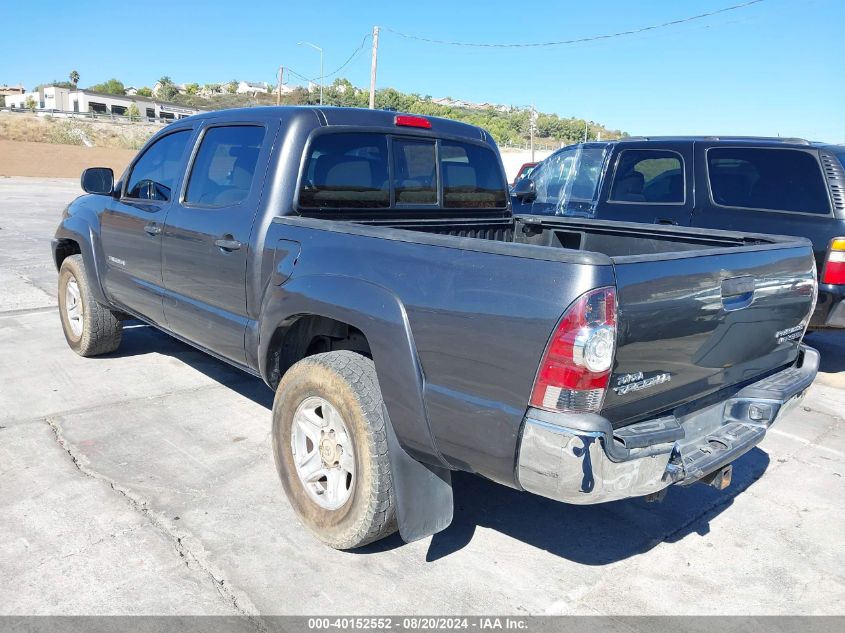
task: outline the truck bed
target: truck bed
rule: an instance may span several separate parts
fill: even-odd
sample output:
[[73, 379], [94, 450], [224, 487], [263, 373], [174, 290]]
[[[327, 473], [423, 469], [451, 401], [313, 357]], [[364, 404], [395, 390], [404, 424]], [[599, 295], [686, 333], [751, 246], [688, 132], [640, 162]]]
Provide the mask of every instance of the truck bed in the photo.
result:
[[794, 362], [798, 351], [793, 342], [803, 335], [815, 291], [815, 274], [808, 241], [801, 238], [661, 226], [552, 217], [527, 216], [500, 223], [393, 223], [393, 227], [453, 236], [553, 249], [596, 264], [603, 259], [614, 268], [620, 322], [612, 384], [654, 379], [654, 386], [640, 390], [609, 389], [602, 413], [617, 426], [627, 425], [733, 385], [737, 386]]

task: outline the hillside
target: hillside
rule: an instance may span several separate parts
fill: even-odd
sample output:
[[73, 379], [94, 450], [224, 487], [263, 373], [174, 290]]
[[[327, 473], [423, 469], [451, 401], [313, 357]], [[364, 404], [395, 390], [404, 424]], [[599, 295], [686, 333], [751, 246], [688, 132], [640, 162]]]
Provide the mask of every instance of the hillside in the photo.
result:
[[[529, 143], [531, 113], [529, 109], [487, 104], [473, 104], [449, 98], [435, 99], [428, 95], [402, 93], [390, 87], [376, 91], [376, 107], [453, 119], [482, 127], [490, 132], [501, 147], [527, 147]], [[50, 117], [41, 117], [24, 120], [1, 117], [0, 122], [0, 139], [102, 147], [137, 148], [159, 127], [155, 124], [124, 121], [119, 123], [72, 120], [55, 120]], [[557, 115], [536, 112], [534, 148], [548, 150], [585, 140], [610, 139], [628, 136], [625, 132], [609, 129], [602, 125], [573, 117], [565, 118]], [[169, 101], [202, 109], [213, 110], [242, 107], [275, 105], [278, 97], [272, 93], [239, 94], [213, 90], [178, 92], [175, 84], [170, 83], [167, 88], [173, 93], [166, 95]], [[339, 79], [324, 88], [324, 104], [332, 106], [368, 107], [368, 92], [343, 79]], [[315, 105], [319, 103], [319, 91], [296, 87], [285, 92], [281, 97], [282, 105]], [[111, 80], [122, 94], [123, 84], [117, 80]]]
[[[480, 126], [489, 131], [500, 145], [511, 146], [524, 146], [529, 143], [530, 133], [529, 128], [530, 110], [492, 106], [485, 108], [441, 104], [452, 99], [435, 100], [429, 95], [403, 93], [392, 88], [385, 88], [376, 91], [376, 107], [449, 118]], [[564, 118], [557, 115], [537, 112], [535, 133], [535, 147], [551, 149], [584, 140], [585, 128], [588, 140], [611, 139], [627, 136], [625, 132], [609, 129], [602, 125], [575, 118]], [[257, 105], [276, 105], [276, 94], [258, 93], [254, 96], [245, 94], [215, 94], [209, 97], [181, 94], [175, 95], [172, 101], [205, 109], [219, 109]], [[354, 86], [346, 79], [338, 79], [324, 89], [324, 105], [368, 107], [368, 91]], [[297, 87], [281, 96], [281, 104], [286, 105], [319, 104], [319, 91]]]

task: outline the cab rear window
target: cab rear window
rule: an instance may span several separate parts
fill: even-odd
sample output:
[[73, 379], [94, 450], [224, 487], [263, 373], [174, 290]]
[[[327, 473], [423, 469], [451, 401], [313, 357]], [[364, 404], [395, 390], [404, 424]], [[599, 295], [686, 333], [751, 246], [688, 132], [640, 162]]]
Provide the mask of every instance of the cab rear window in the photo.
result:
[[379, 210], [393, 207], [405, 209], [413, 207], [460, 209], [501, 209], [507, 206], [506, 184], [497, 157], [491, 149], [476, 144], [426, 138], [364, 133], [329, 133], [316, 136], [311, 143], [300, 184], [299, 208], [320, 209]]
[[325, 134], [315, 138], [310, 150], [301, 184], [299, 206], [307, 208], [356, 208], [370, 209], [389, 208], [390, 202], [387, 139], [385, 135], [366, 134]]

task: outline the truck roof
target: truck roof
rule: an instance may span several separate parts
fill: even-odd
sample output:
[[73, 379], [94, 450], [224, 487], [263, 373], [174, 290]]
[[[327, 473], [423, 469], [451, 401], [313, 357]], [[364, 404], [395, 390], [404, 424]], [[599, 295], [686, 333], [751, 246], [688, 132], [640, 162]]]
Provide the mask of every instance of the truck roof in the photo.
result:
[[[182, 120], [196, 119], [235, 120], [246, 116], [270, 120], [284, 119], [288, 121], [298, 118], [316, 118], [320, 126], [352, 126], [390, 128], [396, 128], [396, 117], [403, 115], [423, 118], [431, 123], [430, 134], [435, 135], [445, 135], [463, 137], [492, 143], [492, 137], [479, 127], [449, 119], [421, 114], [374, 109], [326, 106], [259, 106], [255, 107], [211, 111], [195, 115]], [[424, 133], [428, 131], [421, 128], [404, 128]]]
[[634, 136], [605, 141], [592, 141], [584, 143], [579, 143], [569, 146], [598, 147], [605, 147], [616, 144], [652, 142], [656, 144], [663, 143], [701, 142], [714, 143], [738, 143], [761, 146], [774, 147], [811, 147], [828, 148], [837, 153], [845, 152], [845, 145], [839, 145], [830, 143], [811, 141], [800, 138], [776, 137], [747, 136], [681, 135], [667, 136]]

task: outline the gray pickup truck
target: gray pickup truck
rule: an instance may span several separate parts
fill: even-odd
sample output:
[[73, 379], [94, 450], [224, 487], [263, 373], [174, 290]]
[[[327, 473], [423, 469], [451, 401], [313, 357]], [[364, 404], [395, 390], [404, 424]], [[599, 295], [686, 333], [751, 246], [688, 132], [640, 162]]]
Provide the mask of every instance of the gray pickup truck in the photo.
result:
[[355, 548], [397, 531], [408, 541], [443, 530], [452, 520], [451, 470], [471, 471], [502, 484], [569, 503], [589, 504], [636, 496], [659, 497], [668, 486], [701, 481], [722, 488], [730, 482], [730, 463], [761, 441], [768, 427], [804, 394], [817, 372], [819, 354], [801, 343], [817, 294], [813, 249], [806, 239], [555, 217], [513, 217], [498, 149], [484, 130], [456, 122], [380, 111], [322, 108], [259, 108], [209, 113], [176, 121], [151, 138], [116, 184], [110, 169], [90, 168], [81, 176], [85, 194], [66, 207], [53, 243], [61, 318], [69, 347], [85, 357], [114, 352], [120, 344], [123, 320], [139, 319], [264, 380], [276, 393], [272, 415], [275, 459], [286, 494], [303, 523], [332, 548]]

